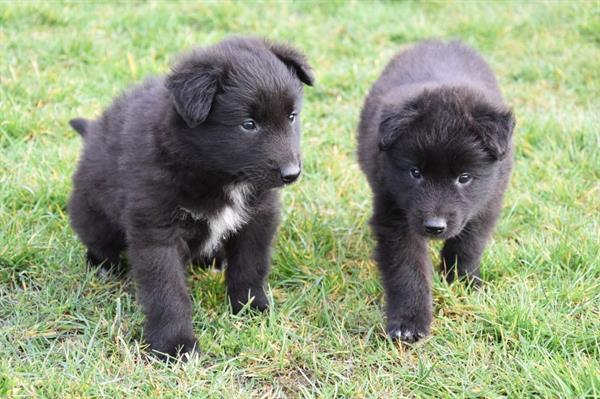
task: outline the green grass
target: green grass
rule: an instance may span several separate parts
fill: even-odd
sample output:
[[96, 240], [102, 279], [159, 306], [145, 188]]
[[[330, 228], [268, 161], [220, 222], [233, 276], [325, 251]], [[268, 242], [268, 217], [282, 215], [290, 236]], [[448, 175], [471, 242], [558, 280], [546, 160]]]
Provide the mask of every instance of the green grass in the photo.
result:
[[[324, 3], [167, 3], [112, 4], [3, 2], [0, 11], [0, 397], [307, 397], [510, 397], [600, 397], [600, 227], [600, 98], [600, 2], [509, 3], [445, 2], [330, 2]], [[315, 88], [306, 90], [303, 148], [306, 168], [301, 182], [284, 191], [285, 213], [269, 282], [274, 306], [267, 314], [254, 317], [229, 315], [221, 274], [193, 269], [189, 276], [194, 300], [194, 325], [204, 353], [199, 359], [170, 367], [145, 358], [141, 342], [143, 321], [131, 283], [101, 278], [84, 269], [84, 250], [69, 227], [66, 203], [81, 142], [66, 122], [73, 116], [94, 117], [124, 88], [150, 74], [164, 73], [174, 55], [195, 45], [212, 44], [232, 33], [249, 33], [292, 42], [308, 54], [318, 80]], [[435, 317], [432, 337], [414, 346], [395, 345], [384, 338], [382, 291], [371, 255], [373, 243], [367, 224], [370, 214], [370, 193], [355, 158], [355, 132], [362, 100], [392, 54], [409, 43], [432, 36], [463, 39], [483, 53], [493, 67], [518, 120], [516, 166], [502, 218], [481, 264], [486, 287], [472, 294], [459, 285], [449, 286], [436, 277], [434, 284]]]

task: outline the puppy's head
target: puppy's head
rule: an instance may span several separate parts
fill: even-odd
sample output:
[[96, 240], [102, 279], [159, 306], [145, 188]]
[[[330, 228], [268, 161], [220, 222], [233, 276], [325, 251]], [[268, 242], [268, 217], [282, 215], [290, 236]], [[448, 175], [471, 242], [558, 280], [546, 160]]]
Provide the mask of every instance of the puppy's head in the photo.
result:
[[176, 138], [182, 144], [180, 150], [187, 159], [204, 170], [227, 174], [237, 179], [248, 181], [258, 188], [271, 188], [291, 183], [297, 179], [301, 170], [300, 145], [300, 115], [303, 93], [303, 84], [313, 85], [313, 75], [304, 55], [289, 46], [256, 39], [234, 38], [208, 48], [195, 51], [182, 58], [174, 67], [166, 82], [175, 112]]
[[447, 239], [460, 233], [467, 223], [479, 213], [499, 187], [502, 178], [500, 165], [511, 150], [511, 140], [514, 124], [512, 113], [502, 104], [494, 104], [471, 89], [443, 87], [425, 90], [407, 103], [401, 104], [386, 103], [382, 109], [379, 137], [386, 186], [398, 205], [407, 211], [409, 225], [415, 232], [431, 238]]

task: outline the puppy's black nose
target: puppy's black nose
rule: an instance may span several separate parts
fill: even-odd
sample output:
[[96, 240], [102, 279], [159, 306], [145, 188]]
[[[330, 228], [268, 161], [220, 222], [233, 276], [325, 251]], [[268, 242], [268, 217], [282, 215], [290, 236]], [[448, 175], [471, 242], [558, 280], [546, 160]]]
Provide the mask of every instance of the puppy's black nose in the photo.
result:
[[424, 226], [427, 233], [433, 235], [438, 235], [445, 231], [446, 227], [447, 227], [446, 220], [442, 218], [438, 218], [434, 217], [435, 218], [429, 218], [424, 221]]
[[300, 165], [290, 164], [289, 165], [283, 166], [280, 170], [280, 175], [282, 180], [285, 184], [289, 184], [295, 182], [298, 178], [300, 176], [301, 170], [299, 166]]

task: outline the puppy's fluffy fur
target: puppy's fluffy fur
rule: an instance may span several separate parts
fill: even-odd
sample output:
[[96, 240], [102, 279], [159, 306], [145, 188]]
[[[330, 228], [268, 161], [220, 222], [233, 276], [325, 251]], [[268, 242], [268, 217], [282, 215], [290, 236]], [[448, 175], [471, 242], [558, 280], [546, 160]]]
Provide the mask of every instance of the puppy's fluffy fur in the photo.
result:
[[376, 258], [386, 292], [388, 333], [392, 337], [412, 342], [429, 334], [432, 317], [431, 280], [431, 261], [428, 255], [427, 238], [444, 239], [441, 270], [449, 282], [457, 277], [466, 277], [475, 284], [479, 283], [479, 266], [482, 253], [500, 213], [502, 198], [511, 173], [513, 116], [501, 97], [494, 75], [484, 60], [474, 50], [458, 42], [427, 41], [406, 50], [394, 57], [370, 91], [363, 108], [359, 128], [359, 161], [373, 192], [374, 213], [371, 222], [377, 241]]
[[250, 307], [263, 310], [269, 305], [263, 287], [269, 269], [271, 244], [279, 222], [280, 207], [277, 188], [296, 179], [300, 172], [300, 112], [304, 84], [312, 85], [313, 75], [304, 55], [289, 46], [248, 38], [234, 38], [183, 56], [166, 77], [152, 78], [122, 95], [96, 120], [74, 119], [70, 125], [84, 137], [83, 153], [73, 180], [74, 186], [69, 205], [72, 226], [88, 250], [90, 264], [114, 268], [120, 267], [120, 253], [125, 250], [146, 318], [145, 335], [153, 350], [169, 355], [191, 351], [197, 343], [192, 328], [192, 308], [185, 280], [185, 266], [191, 261], [200, 261], [222, 252], [227, 260], [226, 279], [228, 293], [233, 310], [237, 312], [251, 299]]

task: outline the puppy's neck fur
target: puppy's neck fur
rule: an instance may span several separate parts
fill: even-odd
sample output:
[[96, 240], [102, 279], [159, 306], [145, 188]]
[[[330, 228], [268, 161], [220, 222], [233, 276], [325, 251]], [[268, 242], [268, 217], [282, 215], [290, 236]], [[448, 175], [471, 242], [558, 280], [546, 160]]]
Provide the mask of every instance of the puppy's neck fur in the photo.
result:
[[223, 192], [225, 199], [221, 207], [214, 211], [209, 213], [180, 207], [180, 209], [189, 214], [194, 220], [207, 222], [208, 232], [205, 240], [201, 247], [201, 251], [204, 255], [208, 256], [212, 255], [222, 242], [226, 238], [241, 228], [249, 219], [249, 200], [252, 195], [252, 187], [247, 183], [232, 183], [223, 187]]

